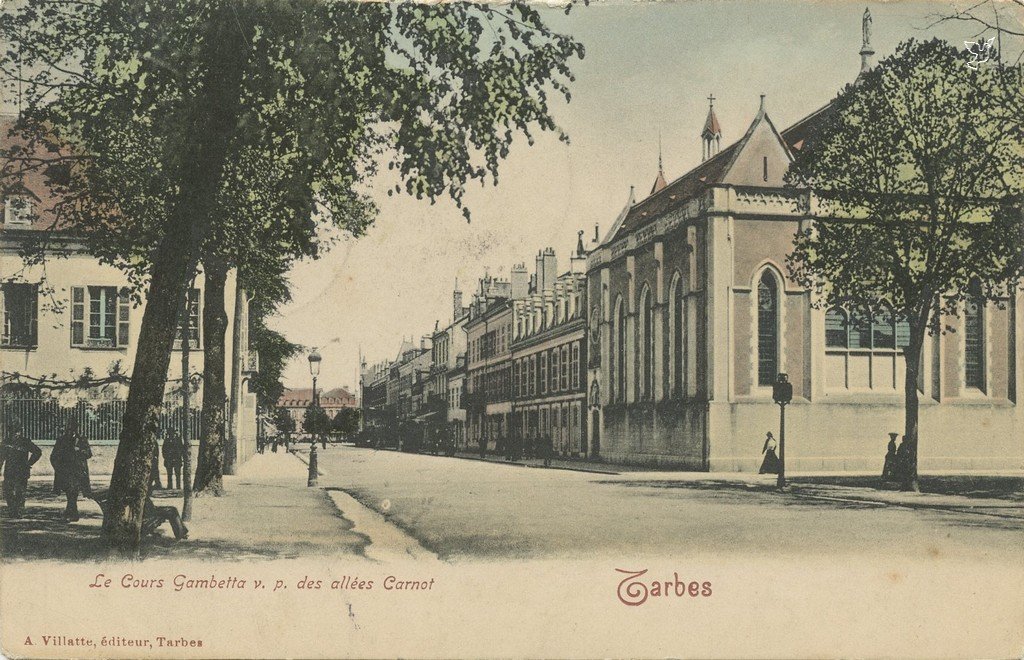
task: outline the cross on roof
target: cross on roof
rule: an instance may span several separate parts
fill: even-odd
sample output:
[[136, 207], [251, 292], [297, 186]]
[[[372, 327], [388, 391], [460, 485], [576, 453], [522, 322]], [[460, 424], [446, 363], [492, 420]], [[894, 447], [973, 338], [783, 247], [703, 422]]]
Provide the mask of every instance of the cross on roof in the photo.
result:
[[712, 93], [707, 98], [709, 101], [710, 106], [713, 107], [713, 103], [715, 99], [716, 100]]

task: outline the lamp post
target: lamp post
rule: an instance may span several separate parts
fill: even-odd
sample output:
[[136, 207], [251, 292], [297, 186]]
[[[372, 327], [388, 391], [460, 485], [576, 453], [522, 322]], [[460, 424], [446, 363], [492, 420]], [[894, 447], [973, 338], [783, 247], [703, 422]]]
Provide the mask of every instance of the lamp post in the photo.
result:
[[[318, 406], [317, 379], [319, 372], [322, 358], [315, 348], [308, 356], [310, 371], [312, 377], [313, 387], [312, 403], [313, 413], [310, 418], [315, 422], [316, 416], [316, 410]], [[316, 445], [316, 437], [315, 432], [311, 434], [311, 441], [308, 477], [307, 486], [312, 487], [317, 486], [318, 471]]]
[[785, 406], [792, 401], [792, 385], [788, 380], [788, 375], [785, 373], [779, 373], [773, 387], [773, 399], [780, 407], [779, 469], [777, 481], [777, 487], [781, 490], [786, 486], [785, 475]]

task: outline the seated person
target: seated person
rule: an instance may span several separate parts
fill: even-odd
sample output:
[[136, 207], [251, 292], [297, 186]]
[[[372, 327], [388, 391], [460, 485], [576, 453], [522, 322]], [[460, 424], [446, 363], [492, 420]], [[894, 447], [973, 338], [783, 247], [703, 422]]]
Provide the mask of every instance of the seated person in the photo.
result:
[[[188, 539], [188, 530], [181, 518], [177, 508], [173, 506], [156, 506], [151, 497], [152, 489], [151, 487], [145, 501], [143, 510], [141, 535], [154, 534], [164, 522], [169, 522], [176, 540], [183, 540]], [[99, 505], [102, 511], [106, 514], [109, 490], [94, 491], [92, 497]]]

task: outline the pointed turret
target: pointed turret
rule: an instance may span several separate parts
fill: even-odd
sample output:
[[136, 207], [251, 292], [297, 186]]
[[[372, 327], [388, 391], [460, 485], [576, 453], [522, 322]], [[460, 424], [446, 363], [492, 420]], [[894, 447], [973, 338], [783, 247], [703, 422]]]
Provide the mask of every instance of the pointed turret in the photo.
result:
[[665, 188], [667, 184], [663, 171], [662, 151], [661, 142], [661, 136], [659, 132], [658, 167], [657, 175], [651, 190], [649, 194], [654, 194]]
[[701, 134], [702, 142], [702, 160], [706, 160], [719, 153], [722, 133], [719, 122], [713, 108], [713, 103], [715, 99], [714, 95], [709, 95], [709, 111]]

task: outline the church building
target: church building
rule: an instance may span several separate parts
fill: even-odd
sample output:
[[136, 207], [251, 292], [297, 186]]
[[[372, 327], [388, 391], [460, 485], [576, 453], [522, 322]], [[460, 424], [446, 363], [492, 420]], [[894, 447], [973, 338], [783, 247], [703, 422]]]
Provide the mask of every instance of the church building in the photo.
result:
[[[816, 309], [810, 293], [787, 277], [785, 265], [795, 233], [813, 220], [824, 221], [813, 192], [787, 189], [782, 182], [788, 166], [829, 111], [828, 106], [781, 130], [772, 122], [763, 95], [748, 128], [738, 141], [727, 145], [712, 102], [700, 137], [703, 163], [669, 183], [660, 169], [648, 196], [638, 201], [632, 195], [605, 239], [588, 256], [588, 430], [592, 452], [610, 461], [700, 470], [756, 471], [767, 431], [779, 436], [779, 407], [772, 401], [772, 385], [779, 373], [786, 373], [793, 386], [793, 401], [786, 409], [786, 467], [795, 470], [881, 470], [889, 432], [903, 433], [903, 382], [908, 329], [883, 303], [870, 310]], [[969, 304], [962, 317], [944, 319], [953, 332], [927, 339], [922, 362], [919, 461], [920, 469], [1024, 469], [1024, 414], [1018, 403], [1017, 382], [1023, 371], [1021, 291], [1001, 304]], [[865, 14], [862, 70], [870, 66], [870, 15]]]

